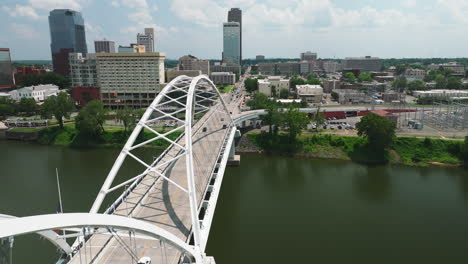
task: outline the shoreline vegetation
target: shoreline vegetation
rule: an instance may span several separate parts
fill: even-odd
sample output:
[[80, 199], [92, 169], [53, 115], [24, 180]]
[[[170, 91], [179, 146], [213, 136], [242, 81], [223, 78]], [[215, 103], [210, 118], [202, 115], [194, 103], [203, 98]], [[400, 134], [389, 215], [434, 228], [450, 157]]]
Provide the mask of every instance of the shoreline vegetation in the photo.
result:
[[[236, 149], [239, 153], [261, 153], [277, 155], [284, 155], [302, 158], [331, 159], [349, 161], [370, 165], [381, 163], [370, 150], [366, 148], [367, 139], [355, 136], [345, 136], [326, 134], [307, 134], [299, 136], [294, 144], [289, 143], [287, 135], [280, 134], [276, 142], [271, 145], [268, 135], [257, 132], [247, 132], [241, 139]], [[397, 137], [391, 149], [387, 154], [388, 163], [412, 166], [463, 166], [463, 161], [460, 156], [463, 140], [448, 140], [427, 138]], [[31, 142], [43, 145], [51, 145], [77, 148], [96, 147], [120, 147], [124, 145], [129, 135], [123, 128], [107, 128], [99, 138], [91, 138], [80, 134], [73, 124], [66, 124], [62, 130], [57, 126], [39, 129], [16, 128], [11, 131], [23, 133], [38, 133], [38, 137]], [[150, 132], [143, 131], [137, 139], [137, 143], [150, 139], [155, 135]], [[149, 146], [163, 149], [169, 146], [165, 140], [157, 140]], [[172, 140], [177, 138], [182, 132], [170, 134]]]
[[[126, 142], [130, 134], [122, 127], [108, 127], [98, 136], [89, 136], [80, 132], [76, 129], [74, 124], [65, 124], [63, 128], [55, 126], [44, 128], [13, 128], [9, 131], [28, 134], [37, 133], [37, 138], [28, 141], [42, 145], [49, 145], [79, 148], [94, 147], [122, 147]], [[135, 141], [137, 143], [141, 143], [154, 137], [153, 133], [146, 131], [142, 131]], [[150, 143], [148, 147], [163, 148], [167, 148], [170, 144], [164, 140], [156, 140]], [[181, 131], [177, 131], [167, 136], [169, 139], [174, 140], [183, 133]], [[164, 133], [167, 130], [158, 130], [158, 132]]]
[[[330, 159], [350, 161], [363, 164], [371, 165], [382, 164], [381, 159], [367, 147], [367, 139], [355, 136], [345, 136], [325, 134], [309, 134], [299, 136], [294, 144], [290, 144], [286, 135], [279, 135], [275, 142], [271, 142], [268, 134], [255, 132], [250, 132], [244, 135], [240, 143], [240, 152], [253, 152], [304, 158]], [[463, 140], [449, 140], [426, 138], [402, 137], [397, 137], [391, 148], [386, 154], [387, 164], [414, 166], [463, 166], [463, 161], [461, 155], [461, 151], [463, 144]]]

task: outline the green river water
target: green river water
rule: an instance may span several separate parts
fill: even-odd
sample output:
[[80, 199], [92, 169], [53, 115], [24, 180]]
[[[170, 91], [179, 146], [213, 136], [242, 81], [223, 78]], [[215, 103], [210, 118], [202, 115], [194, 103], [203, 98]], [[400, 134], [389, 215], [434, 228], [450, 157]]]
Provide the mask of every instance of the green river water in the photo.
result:
[[[458, 168], [419, 168], [386, 166], [370, 167], [348, 162], [302, 159], [252, 154], [242, 154], [241, 167], [227, 168], [208, 243], [207, 254], [214, 256], [217, 264], [261, 263], [466, 263], [468, 259], [468, 171]], [[55, 167], [60, 172], [64, 212], [87, 212], [120, 150], [116, 148], [104, 148], [81, 150], [59, 147], [41, 146], [23, 143], [0, 141], [0, 214], [20, 216], [55, 213], [58, 201], [55, 173]], [[58, 258], [56, 251], [47, 241], [41, 240], [36, 234], [16, 238], [13, 254], [13, 263], [54, 263]], [[141, 171], [139, 164], [129, 162], [115, 181], [119, 182]], [[144, 149], [141, 154], [149, 161], [158, 153], [154, 149]], [[104, 203], [109, 204], [116, 194]]]

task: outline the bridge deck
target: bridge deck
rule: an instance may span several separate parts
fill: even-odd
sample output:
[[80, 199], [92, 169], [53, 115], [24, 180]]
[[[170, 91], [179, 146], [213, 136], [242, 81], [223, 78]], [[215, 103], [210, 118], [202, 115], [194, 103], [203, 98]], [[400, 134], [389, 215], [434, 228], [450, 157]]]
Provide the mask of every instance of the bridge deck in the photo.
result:
[[[165, 229], [185, 241], [188, 239], [191, 229], [191, 219], [188, 195], [176, 186], [152, 173], [143, 179], [129, 195], [126, 200], [117, 207], [114, 214], [128, 216], [150, 222]], [[69, 263], [89, 263], [92, 258], [95, 263], [136, 263], [125, 248], [123, 243], [136, 252], [139, 257], [148, 256], [152, 259], [152, 263], [177, 263], [181, 253], [165, 244], [163, 251], [159, 241], [142, 238], [129, 238], [129, 234], [117, 233], [118, 237], [107, 234], [96, 234], [92, 236], [78, 254]], [[192, 138], [193, 144], [194, 170], [198, 203], [200, 205], [208, 182], [224, 141], [228, 133], [228, 129], [223, 129], [223, 124], [228, 124], [226, 114], [211, 110], [193, 126]], [[186, 159], [183, 155], [171, 167], [169, 163], [157, 170], [187, 190]], [[162, 164], [179, 155], [180, 149], [174, 145], [162, 158], [158, 164]], [[185, 137], [178, 139], [179, 144], [184, 145]], [[213, 108], [221, 111], [221, 105], [219, 104]], [[206, 127], [207, 131], [202, 133], [202, 127]]]

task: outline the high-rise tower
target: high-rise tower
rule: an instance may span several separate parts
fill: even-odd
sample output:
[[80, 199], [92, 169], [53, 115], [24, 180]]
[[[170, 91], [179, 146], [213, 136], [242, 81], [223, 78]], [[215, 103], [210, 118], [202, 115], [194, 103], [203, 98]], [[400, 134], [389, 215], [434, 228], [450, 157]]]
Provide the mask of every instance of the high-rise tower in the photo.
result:
[[240, 64], [242, 64], [242, 11], [238, 8], [231, 8], [231, 9], [228, 13], [228, 22], [235, 22], [239, 23], [240, 35]]
[[84, 20], [80, 12], [67, 9], [55, 9], [50, 12], [49, 19], [49, 23], [51, 39], [51, 47], [53, 66], [54, 72], [65, 76], [69, 76], [70, 69], [69, 68], [69, 58], [68, 60], [69, 53], [76, 52], [87, 54], [87, 49]]
[[145, 47], [146, 52], [156, 52], [155, 43], [154, 28], [145, 28], [144, 30], [144, 34], [137, 33], [137, 44], [140, 45], [144, 45]]
[[240, 24], [237, 22], [228, 22], [223, 24], [223, 59], [222, 57], [223, 63], [232, 65], [233, 64], [240, 65], [241, 61], [240, 46]]

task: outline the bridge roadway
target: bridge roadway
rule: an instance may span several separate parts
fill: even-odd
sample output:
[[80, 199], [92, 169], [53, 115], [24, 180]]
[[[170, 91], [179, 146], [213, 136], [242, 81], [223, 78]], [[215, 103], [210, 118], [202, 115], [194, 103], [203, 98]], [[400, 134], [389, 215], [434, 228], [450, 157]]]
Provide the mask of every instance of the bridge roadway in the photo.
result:
[[[146, 221], [165, 229], [184, 241], [187, 241], [191, 230], [191, 219], [188, 195], [176, 186], [152, 173], [144, 178], [128, 196], [126, 200], [117, 207], [113, 214], [127, 216]], [[152, 259], [152, 263], [178, 263], [181, 255], [177, 250], [164, 245], [166, 250], [162, 249], [160, 242], [141, 237], [130, 237], [127, 231], [113, 236], [109, 234], [94, 234], [70, 262], [74, 264], [81, 263], [95, 263], [137, 263], [125, 249], [122, 242], [135, 251], [138, 257], [148, 256]], [[223, 111], [222, 106], [219, 102], [199, 120], [194, 124], [192, 129], [193, 151], [196, 185], [196, 191], [199, 208], [202, 201], [205, 190], [224, 142], [230, 132], [228, 115], [217, 111]], [[172, 164], [166, 164], [157, 170], [187, 190], [186, 161], [185, 155]], [[179, 155], [181, 151], [178, 147], [173, 145], [157, 164], [162, 164]], [[176, 142], [184, 146], [185, 139], [184, 135]], [[223, 129], [223, 124], [228, 124], [227, 129]], [[207, 131], [203, 132], [202, 127], [206, 127]]]

